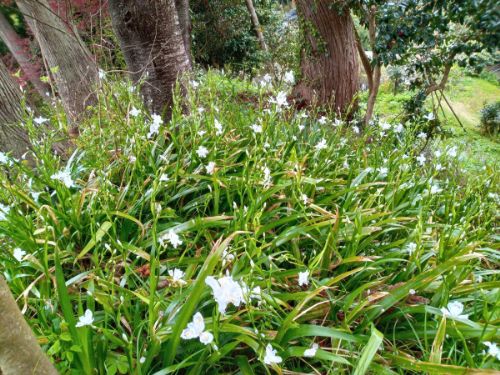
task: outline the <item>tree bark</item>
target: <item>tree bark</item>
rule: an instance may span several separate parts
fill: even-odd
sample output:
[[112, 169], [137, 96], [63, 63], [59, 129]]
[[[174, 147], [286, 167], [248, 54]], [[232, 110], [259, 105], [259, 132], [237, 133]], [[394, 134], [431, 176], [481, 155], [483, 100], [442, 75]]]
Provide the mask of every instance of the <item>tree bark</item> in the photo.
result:
[[335, 10], [336, 0], [296, 0], [303, 39], [303, 44], [301, 54], [301, 69], [302, 77], [294, 89], [295, 98], [307, 105], [314, 103], [331, 106], [336, 111], [342, 113], [349, 112], [356, 107], [355, 99], [359, 83], [359, 65], [357, 55], [353, 21], [348, 10]]
[[50, 87], [40, 80], [40, 72], [36, 65], [33, 62], [33, 57], [25, 47], [23, 39], [19, 36], [5, 16], [0, 11], [0, 37], [4, 42], [16, 60], [23, 72], [25, 73], [26, 77], [37, 91], [43, 98], [46, 98], [46, 93], [50, 91]]
[[41, 349], [34, 334], [21, 313], [13, 297], [7, 284], [0, 274], [0, 372], [4, 375], [18, 375], [22, 374], [39, 375], [57, 375], [58, 373]]
[[[19, 88], [14, 81], [5, 65], [0, 60], [0, 152], [11, 152], [14, 157], [19, 158], [30, 149], [30, 145], [27, 134], [20, 126], [23, 115], [23, 111], [21, 106], [22, 94]], [[2, 312], [0, 316], [4, 313]]]
[[185, 72], [191, 70], [191, 64], [185, 46], [177, 12], [175, 0], [109, 0], [109, 8], [114, 29], [120, 43], [128, 68], [135, 83], [144, 78], [141, 88], [147, 107], [153, 112], [159, 114], [164, 114], [167, 119], [171, 116], [171, 109], [173, 102], [173, 91], [178, 78]]
[[49, 6], [47, 0], [16, 0], [17, 5], [25, 17], [27, 22], [40, 46], [43, 57], [46, 61], [56, 84], [57, 90], [70, 122], [76, 123], [78, 119], [85, 111], [88, 105], [92, 104], [96, 101], [95, 91], [98, 80], [98, 71], [97, 66], [91, 54], [80, 38], [75, 28], [70, 30], [64, 22]]
[[192, 28], [191, 24], [190, 9], [189, 0], [175, 0], [176, 7], [180, 26], [184, 43], [184, 46], [189, 59], [190, 64], [192, 64], [191, 43], [191, 32]]
[[262, 49], [267, 52], [268, 50], [267, 44], [266, 44], [264, 36], [257, 14], [255, 10], [254, 5], [252, 0], [246, 0], [246, 5], [251, 17], [251, 20], [257, 36], [259, 42]]

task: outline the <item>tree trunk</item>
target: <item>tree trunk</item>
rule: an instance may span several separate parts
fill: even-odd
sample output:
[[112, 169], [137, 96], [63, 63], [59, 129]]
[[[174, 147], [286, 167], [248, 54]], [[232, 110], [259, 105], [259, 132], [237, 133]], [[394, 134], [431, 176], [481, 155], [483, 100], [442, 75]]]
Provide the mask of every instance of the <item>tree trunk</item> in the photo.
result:
[[246, 0], [246, 4], [251, 17], [252, 23], [256, 33], [258, 39], [262, 49], [267, 52], [268, 48], [266, 43], [264, 37], [261, 26], [260, 25], [258, 17], [254, 7], [253, 2], [252, 0]]
[[173, 91], [178, 78], [185, 72], [191, 70], [191, 64], [185, 47], [176, 7], [175, 0], [109, 0], [109, 8], [114, 28], [117, 36], [133, 81], [137, 83], [143, 76], [145, 82], [141, 85], [141, 90], [147, 105], [152, 112], [159, 114], [164, 113], [166, 118], [170, 118], [173, 101]]
[[189, 0], [176, 0], [175, 2], [180, 26], [184, 43], [184, 46], [191, 65], [192, 64], [191, 45], [191, 31], [192, 29], [191, 24], [190, 11]]
[[307, 105], [314, 103], [331, 106], [337, 112], [346, 113], [355, 108], [355, 97], [358, 90], [359, 70], [354, 29], [354, 25], [349, 10], [340, 11], [334, 8], [336, 0], [296, 0], [303, 39], [301, 66], [302, 78], [294, 89], [295, 98]]
[[[23, 115], [21, 104], [22, 98], [22, 94], [19, 88], [14, 81], [5, 65], [0, 60], [0, 152], [11, 152], [14, 157], [19, 158], [30, 149], [30, 144], [26, 133], [20, 125]], [[0, 316], [4, 313], [1, 311]]]
[[75, 123], [84, 112], [87, 106], [93, 104], [96, 99], [95, 92], [98, 73], [97, 65], [75, 29], [70, 30], [64, 22], [49, 6], [47, 0], [16, 0], [17, 5], [24, 15], [40, 46], [42, 54], [48, 65], [54, 78], [58, 93], [70, 121]]
[[39, 375], [56, 375], [58, 374], [54, 367], [39, 346], [36, 338], [20, 311], [13, 297], [7, 284], [0, 274], [0, 372], [4, 375], [18, 375], [22, 374]]
[[[370, 64], [371, 85], [369, 79], [369, 95], [367, 103], [367, 110], [365, 116], [365, 125], [368, 125], [373, 115], [375, 105], [380, 85], [381, 77], [381, 67], [376, 49], [376, 43], [377, 29], [376, 19], [377, 7], [373, 5], [367, 10], [370, 45], [372, 52], [372, 61]], [[363, 65], [367, 68], [363, 61]]]
[[0, 11], [0, 37], [4, 42], [14, 57], [27, 78], [40, 95], [44, 98], [46, 98], [46, 93], [50, 92], [50, 87], [40, 80], [40, 72], [36, 65], [33, 62], [33, 58], [27, 49], [25, 48], [23, 39], [18, 35], [5, 16]]

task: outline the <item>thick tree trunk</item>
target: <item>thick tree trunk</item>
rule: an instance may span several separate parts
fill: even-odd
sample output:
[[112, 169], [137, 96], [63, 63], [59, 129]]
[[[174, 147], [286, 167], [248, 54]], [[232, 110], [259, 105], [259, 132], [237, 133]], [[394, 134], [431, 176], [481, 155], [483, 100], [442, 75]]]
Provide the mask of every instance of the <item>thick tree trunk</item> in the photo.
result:
[[23, 39], [18, 35], [5, 16], [0, 11], [0, 37], [4, 42], [14, 57], [27, 78], [40, 95], [44, 98], [46, 98], [46, 93], [50, 92], [50, 87], [40, 80], [40, 73], [38, 68], [33, 62], [33, 58], [27, 49], [25, 48]]
[[21, 91], [12, 78], [4, 64], [0, 60], [0, 152], [11, 152], [14, 157], [19, 158], [30, 149], [30, 144], [26, 132], [20, 126], [20, 122], [22, 121], [23, 113], [21, 105], [22, 95]]
[[19, 375], [23, 374], [38, 375], [57, 375], [58, 373], [43, 352], [38, 344], [37, 340], [32, 331], [19, 310], [7, 284], [0, 274], [0, 373], [4, 375]]
[[250, 14], [253, 26], [262, 49], [267, 52], [268, 50], [267, 44], [266, 44], [265, 40], [259, 20], [256, 12], [252, 0], [246, 0], [246, 2], [247, 8]]
[[191, 64], [185, 47], [176, 7], [175, 0], [109, 0], [109, 7], [113, 25], [121, 46], [129, 70], [134, 82], [139, 82], [143, 77], [144, 79], [141, 89], [147, 105], [152, 112], [159, 114], [164, 113], [166, 118], [170, 118], [173, 101], [173, 92], [177, 79], [185, 72], [191, 70]]
[[180, 26], [184, 43], [185, 49], [189, 59], [189, 60], [192, 65], [191, 44], [191, 31], [192, 29], [191, 24], [190, 9], [189, 0], [176, 0], [175, 2]]
[[305, 104], [312, 104], [329, 105], [336, 111], [342, 113], [350, 112], [355, 106], [355, 97], [358, 90], [359, 70], [353, 21], [348, 10], [338, 11], [335, 7], [335, 0], [296, 0], [297, 6], [304, 43], [302, 48], [301, 65], [302, 78], [294, 89], [294, 97]]
[[78, 35], [76, 29], [70, 30], [61, 18], [53, 12], [46, 0], [16, 0], [17, 5], [23, 14], [41, 48], [42, 54], [48, 65], [54, 78], [58, 93], [70, 121], [75, 123], [84, 112], [87, 106], [94, 103], [96, 98], [95, 91], [98, 80], [98, 71], [97, 66], [89, 51]]

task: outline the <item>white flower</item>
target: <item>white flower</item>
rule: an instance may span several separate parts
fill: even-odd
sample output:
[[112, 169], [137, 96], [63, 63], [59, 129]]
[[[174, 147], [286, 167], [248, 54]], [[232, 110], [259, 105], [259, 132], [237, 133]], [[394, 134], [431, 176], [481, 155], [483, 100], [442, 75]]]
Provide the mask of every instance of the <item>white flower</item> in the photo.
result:
[[436, 167], [436, 171], [440, 171], [444, 169], [445, 168], [441, 165], [443, 164], [437, 163], [435, 169]]
[[383, 176], [386, 176], [388, 173], [388, 168], [386, 167], [381, 167], [378, 169], [379, 173]]
[[461, 302], [457, 301], [451, 301], [453, 302], [449, 302], [446, 308], [441, 308], [441, 311], [445, 317], [448, 317], [452, 319], [467, 319], [469, 315], [462, 314], [464, 309], [464, 305]]
[[269, 84], [271, 82], [272, 78], [270, 74], [268, 73], [266, 73], [263, 77], [262, 79], [264, 83], [265, 82], [267, 84]]
[[280, 356], [276, 355], [277, 351], [276, 350], [272, 348], [271, 344], [266, 345], [266, 352], [264, 358], [264, 363], [267, 365], [271, 365], [275, 364], [280, 363], [282, 362], [282, 358]]
[[230, 276], [226, 276], [222, 277], [217, 280], [212, 276], [208, 276], [205, 281], [206, 284], [212, 288], [214, 298], [218, 305], [218, 309], [220, 313], [224, 314], [228, 305], [231, 304], [238, 308], [241, 303], [244, 303], [244, 295], [242, 286]]
[[409, 243], [406, 247], [406, 252], [407, 250], [410, 255], [417, 249], [417, 244], [412, 242], [413, 243]]
[[457, 156], [457, 147], [455, 146], [451, 147], [447, 152], [447, 154], [448, 156], [453, 158]]
[[400, 123], [398, 123], [394, 128], [394, 132], [397, 133], [402, 133], [404, 129], [403, 125]]
[[390, 123], [383, 121], [385, 122], [381, 122], [379, 125], [382, 130], [388, 130], [392, 128], [390, 127], [392, 127]]
[[128, 158], [128, 160], [130, 164], [134, 164], [135, 163], [137, 159], [134, 155], [130, 155]]
[[270, 102], [275, 104], [279, 107], [286, 107], [289, 105], [287, 100], [287, 96], [285, 92], [281, 91], [280, 91], [275, 98], [271, 99]]
[[289, 84], [293, 85], [295, 83], [295, 79], [293, 71], [289, 71], [285, 73], [284, 77], [284, 81]]
[[221, 123], [216, 119], [214, 119], [214, 126], [216, 129], [216, 135], [221, 135], [223, 132], [223, 128]]
[[207, 148], [203, 146], [200, 146], [197, 150], [196, 152], [199, 157], [203, 159], [204, 158], [209, 154], [209, 152]]
[[341, 120], [337, 118], [333, 123], [333, 126], [338, 127], [342, 125], [342, 121]]
[[317, 351], [319, 347], [319, 345], [315, 343], [313, 343], [311, 348], [305, 350], [303, 354], [304, 357], [313, 357], [315, 356]]
[[1, 152], [0, 153], [0, 164], [10, 165], [10, 160], [9, 158], [5, 153]]
[[414, 289], [410, 289], [409, 292], [410, 295], [415, 295], [416, 293], [416, 291]]
[[183, 243], [179, 236], [172, 230], [169, 230], [169, 231], [161, 236], [160, 235], [159, 241], [161, 246], [165, 247], [166, 246], [165, 242], [168, 241], [175, 248], [176, 248]]
[[301, 194], [301, 200], [302, 200], [304, 205], [306, 205], [308, 203], [309, 199], [307, 195], [305, 194]]
[[213, 340], [214, 337], [213, 336], [210, 332], [206, 331], [205, 331], [200, 334], [199, 339], [202, 344], [206, 345], [210, 344]]
[[154, 135], [159, 133], [160, 126], [163, 124], [163, 120], [160, 115], [154, 114], [152, 116], [152, 122], [150, 125], [149, 133], [148, 133], [147, 137], [150, 138]]
[[496, 343], [492, 343], [492, 342], [487, 341], [482, 344], [486, 345], [488, 348], [488, 355], [495, 357], [499, 360], [500, 360], [500, 350], [497, 345]]
[[302, 132], [305, 128], [305, 126], [303, 125], [299, 125], [298, 128], [299, 128], [299, 132]]
[[310, 272], [307, 270], [308, 271], [300, 272], [299, 271], [298, 278], [298, 285], [301, 286], [307, 286], [309, 283], [309, 276]]
[[419, 138], [423, 140], [425, 140], [427, 138], [427, 134], [425, 132], [421, 132], [416, 136]]
[[181, 334], [181, 338], [186, 340], [190, 339], [199, 338], [200, 342], [206, 345], [213, 341], [213, 335], [209, 332], [205, 330], [205, 326], [204, 319], [201, 313], [197, 312], [193, 317], [192, 322], [188, 323], [187, 327], [183, 331]]
[[200, 136], [204, 136], [206, 133], [206, 131], [204, 130], [200, 130], [196, 133]]
[[140, 362], [141, 364], [145, 363], [146, 359], [143, 355], [139, 360], [139, 364]]
[[435, 152], [434, 150], [434, 154], [436, 158], [437, 158], [441, 157], [442, 153], [440, 150], [436, 150]]
[[79, 317], [79, 321], [77, 322], [76, 327], [91, 326], [94, 321], [93, 314], [91, 310], [87, 309], [84, 314], [83, 316]]
[[191, 86], [195, 89], [199, 87], [199, 82], [195, 81], [196, 80], [191, 80], [190, 82]]
[[19, 248], [15, 248], [13, 251], [13, 257], [19, 262], [21, 262], [26, 254], [27, 253], [23, 250]]
[[253, 131], [253, 132], [257, 134], [258, 133], [262, 133], [262, 126], [260, 125], [254, 124], [251, 126], [250, 127]]
[[67, 170], [60, 171], [56, 173], [51, 176], [51, 179], [61, 181], [66, 187], [70, 188], [76, 185], [72, 179], [71, 173], [66, 169]]
[[352, 128], [355, 134], [359, 134], [360, 132], [360, 130], [358, 126], [353, 126]]
[[172, 282], [175, 284], [182, 285], [186, 284], [186, 281], [183, 280], [183, 278], [185, 274], [182, 270], [176, 268], [173, 270], [168, 270], [168, 274], [172, 277]]
[[206, 173], [210, 175], [213, 175], [214, 171], [215, 173], [215, 169], [216, 165], [215, 162], [211, 161], [212, 162], [209, 162], [205, 168], [206, 169]]
[[10, 210], [10, 207], [2, 204], [1, 202], [0, 204], [0, 221], [6, 220], [6, 217]]
[[432, 185], [430, 190], [430, 194], [433, 195], [433, 194], [437, 194], [443, 191], [443, 189], [442, 189], [437, 185]]
[[98, 75], [99, 79], [103, 80], [103, 78], [104, 80], [106, 76], [106, 72], [104, 70], [100, 69], [99, 68]]
[[271, 172], [270, 170], [266, 165], [263, 170], [264, 174], [263, 185], [266, 189], [272, 185], [272, 181]]
[[129, 111], [129, 115], [133, 117], [137, 117], [141, 112], [140, 110], [134, 107], [131, 107], [133, 108]]
[[188, 323], [187, 327], [182, 331], [181, 336], [182, 339], [192, 339], [197, 338], [202, 334], [205, 329], [205, 325], [203, 315], [202, 317], [201, 313], [197, 312], [193, 317], [192, 322]]
[[418, 163], [422, 166], [425, 164], [426, 160], [425, 156], [422, 154], [420, 154], [416, 159]]
[[48, 119], [43, 117], [44, 116], [40, 116], [33, 119], [33, 120], [37, 125], [41, 125], [48, 121]]
[[317, 121], [322, 125], [326, 124], [326, 123], [328, 119], [324, 116], [323, 116]]
[[425, 119], [429, 121], [433, 121], [435, 118], [435, 116], [433, 112], [429, 112], [428, 114], [424, 116]]
[[315, 147], [317, 151], [319, 151], [327, 148], [327, 144], [326, 139], [323, 138], [320, 142], [317, 143]]
[[168, 182], [169, 180], [169, 178], [167, 174], [165, 173], [161, 175], [159, 179], [160, 182]]

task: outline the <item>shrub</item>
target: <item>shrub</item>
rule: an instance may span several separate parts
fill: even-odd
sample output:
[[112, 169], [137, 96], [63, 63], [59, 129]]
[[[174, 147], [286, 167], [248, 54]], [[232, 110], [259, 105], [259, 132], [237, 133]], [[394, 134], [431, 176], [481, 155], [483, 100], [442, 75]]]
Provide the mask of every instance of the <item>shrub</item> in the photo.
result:
[[485, 105], [481, 111], [481, 116], [480, 125], [483, 131], [488, 134], [493, 135], [497, 135], [500, 131], [500, 101], [498, 101], [493, 103]]
[[[0, 267], [13, 292], [27, 309], [26, 317], [61, 373], [170, 373], [266, 373], [271, 366], [293, 372], [346, 373], [362, 368], [386, 372], [443, 372], [466, 372], [465, 367], [495, 368], [497, 359], [482, 352], [498, 333], [498, 296], [496, 240], [499, 176], [493, 167], [473, 176], [462, 172], [455, 148], [421, 152], [424, 141], [396, 124], [374, 124], [364, 133], [342, 121], [273, 104], [261, 88], [211, 72], [189, 90], [190, 115], [183, 116], [179, 99], [171, 121], [155, 134], [154, 120], [144, 111], [134, 89], [117, 82], [105, 87], [93, 118], [80, 126], [81, 137], [67, 165], [50, 153], [51, 133], [35, 144], [34, 169], [3, 154], [0, 160]], [[41, 131], [28, 118], [25, 124], [33, 136]], [[58, 124], [63, 116], [51, 108], [51, 123]]]

